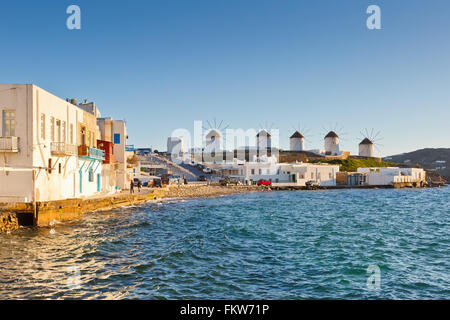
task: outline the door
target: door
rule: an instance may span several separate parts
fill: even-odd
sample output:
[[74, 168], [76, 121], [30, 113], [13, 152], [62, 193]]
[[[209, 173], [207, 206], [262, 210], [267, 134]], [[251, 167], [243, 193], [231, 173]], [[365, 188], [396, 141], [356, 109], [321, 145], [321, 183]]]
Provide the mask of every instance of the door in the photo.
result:
[[100, 174], [97, 174], [97, 192], [100, 192], [101, 186], [100, 178]]
[[80, 169], [79, 174], [79, 187], [80, 185], [79, 189], [81, 195], [83, 191], [82, 190], [82, 172]]

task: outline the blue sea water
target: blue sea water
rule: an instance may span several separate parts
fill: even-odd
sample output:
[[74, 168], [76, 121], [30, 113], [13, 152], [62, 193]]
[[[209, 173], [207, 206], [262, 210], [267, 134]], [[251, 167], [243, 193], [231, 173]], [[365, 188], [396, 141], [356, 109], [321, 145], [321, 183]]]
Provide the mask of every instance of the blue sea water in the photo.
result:
[[[240, 194], [216, 198], [167, 201], [85, 215], [81, 221], [56, 224], [49, 228], [23, 228], [13, 233], [0, 235], [0, 298], [81, 299], [450, 299], [450, 188], [432, 189], [406, 189], [293, 191]], [[367, 281], [371, 274], [367, 272], [369, 266], [379, 266], [379, 287], [368, 286]]]

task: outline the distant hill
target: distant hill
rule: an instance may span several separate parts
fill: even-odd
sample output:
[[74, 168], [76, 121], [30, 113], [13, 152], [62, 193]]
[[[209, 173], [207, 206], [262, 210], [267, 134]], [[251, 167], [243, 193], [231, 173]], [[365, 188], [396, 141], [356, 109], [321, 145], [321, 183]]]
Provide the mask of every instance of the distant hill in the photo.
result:
[[435, 149], [431, 148], [427, 148], [411, 152], [387, 157], [383, 158], [383, 160], [400, 164], [410, 167], [413, 167], [418, 165], [426, 169], [430, 169], [434, 170], [448, 181], [450, 181], [450, 148], [439, 148]]

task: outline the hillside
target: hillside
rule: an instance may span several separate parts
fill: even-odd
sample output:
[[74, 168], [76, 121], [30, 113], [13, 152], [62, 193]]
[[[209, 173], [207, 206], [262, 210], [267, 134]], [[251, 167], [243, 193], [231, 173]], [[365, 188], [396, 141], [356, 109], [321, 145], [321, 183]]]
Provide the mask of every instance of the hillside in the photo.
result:
[[430, 169], [434, 170], [449, 181], [450, 181], [450, 148], [438, 148], [436, 149], [429, 148], [425, 149], [421, 149], [413, 152], [390, 156], [383, 159], [383, 160], [400, 164], [413, 167], [418, 165], [426, 169]]
[[330, 160], [322, 159], [316, 159], [312, 160], [311, 158], [308, 162], [313, 163], [324, 163], [340, 165], [340, 171], [356, 172], [358, 167], [383, 167], [394, 166], [395, 164], [389, 162], [381, 161], [381, 162], [374, 159], [354, 159], [350, 158], [345, 160], [339, 159]]

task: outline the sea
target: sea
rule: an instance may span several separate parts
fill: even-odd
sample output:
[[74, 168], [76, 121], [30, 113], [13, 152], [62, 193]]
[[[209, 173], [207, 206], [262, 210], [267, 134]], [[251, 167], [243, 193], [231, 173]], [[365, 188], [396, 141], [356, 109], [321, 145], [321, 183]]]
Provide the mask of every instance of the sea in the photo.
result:
[[49, 228], [23, 228], [0, 236], [0, 299], [294, 299], [450, 299], [450, 187], [421, 189], [361, 189], [265, 192], [239, 194], [205, 199], [178, 199], [150, 202], [144, 205], [87, 214], [81, 220], [62, 223], [55, 220]]

